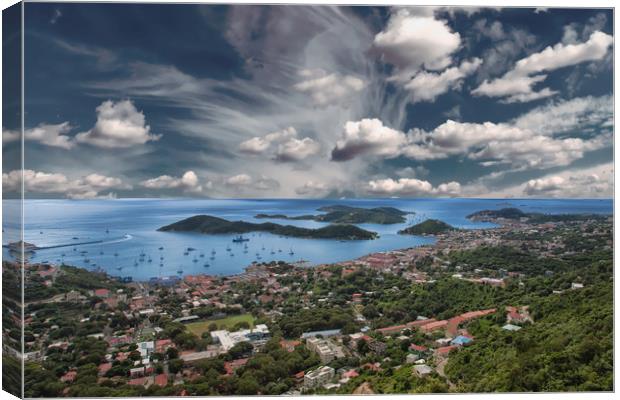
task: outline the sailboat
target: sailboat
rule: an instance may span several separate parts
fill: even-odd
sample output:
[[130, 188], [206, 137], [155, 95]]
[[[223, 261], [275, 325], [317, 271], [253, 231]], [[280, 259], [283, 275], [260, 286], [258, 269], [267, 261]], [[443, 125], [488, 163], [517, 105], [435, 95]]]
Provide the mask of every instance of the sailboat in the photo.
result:
[[295, 254], [292, 249], [290, 249], [289, 254], [290, 256], [291, 254], [291, 256]]

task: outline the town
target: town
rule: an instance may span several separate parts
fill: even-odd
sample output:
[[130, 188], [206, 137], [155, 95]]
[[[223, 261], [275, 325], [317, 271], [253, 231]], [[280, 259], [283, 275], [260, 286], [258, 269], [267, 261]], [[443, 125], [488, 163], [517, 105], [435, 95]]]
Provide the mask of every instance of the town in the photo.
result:
[[[306, 267], [283, 262], [255, 263], [238, 275], [221, 277], [201, 275], [155, 279], [145, 282], [122, 282], [105, 274], [62, 265], [29, 264], [26, 271], [24, 336], [26, 397], [88, 396], [274, 394], [352, 393], [356, 394], [485, 391], [542, 391], [562, 389], [612, 390], [612, 217], [570, 218], [542, 222], [496, 218], [497, 228], [440, 232], [432, 245], [373, 254], [343, 263]], [[6, 306], [19, 301], [19, 265], [3, 262], [5, 321], [3, 334], [5, 349], [19, 358], [20, 308]], [[531, 353], [560, 353], [562, 348], [575, 349], [573, 356], [590, 371], [587, 378], [542, 371], [542, 358], [526, 360]], [[534, 339], [562, 329], [581, 332], [558, 343]], [[537, 379], [514, 379], [513, 363], [526, 363]], [[596, 317], [598, 322], [585, 333], [578, 324]], [[490, 350], [501, 355], [484, 357]], [[578, 306], [587, 300], [593, 307]]]

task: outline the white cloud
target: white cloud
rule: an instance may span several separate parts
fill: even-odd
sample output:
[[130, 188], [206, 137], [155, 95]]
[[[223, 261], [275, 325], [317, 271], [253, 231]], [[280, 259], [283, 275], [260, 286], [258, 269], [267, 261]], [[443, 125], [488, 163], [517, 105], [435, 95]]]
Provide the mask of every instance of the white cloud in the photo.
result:
[[429, 196], [455, 196], [459, 195], [461, 191], [461, 185], [457, 182], [450, 182], [441, 184], [435, 187], [428, 181], [411, 178], [401, 178], [397, 180], [389, 178], [387, 179], [372, 180], [368, 182], [367, 191], [371, 194], [385, 196], [418, 196], [422, 197]]
[[459, 47], [461, 43], [459, 32], [452, 32], [450, 28], [445, 21], [435, 19], [432, 13], [425, 15], [417, 15], [415, 9], [408, 9], [400, 8], [393, 12], [385, 29], [377, 34], [374, 39], [374, 49], [382, 56], [383, 60], [395, 66], [396, 71], [392, 78], [397, 81], [406, 82], [417, 72], [423, 68], [431, 70], [441, 70], [452, 64], [451, 56]]
[[412, 103], [426, 101], [433, 102], [439, 95], [443, 94], [452, 89], [456, 89], [460, 87], [464, 78], [474, 73], [483, 61], [479, 59], [475, 58], [470, 61], [463, 61], [460, 66], [449, 68], [440, 73], [436, 73], [423, 71], [415, 75], [413, 79], [403, 86], [411, 92]]
[[588, 61], [602, 60], [613, 42], [613, 37], [600, 31], [594, 31], [586, 42], [580, 43], [560, 43], [546, 48], [540, 52], [532, 54], [518, 61], [512, 70], [508, 72], [502, 77], [491, 81], [486, 80], [471, 93], [478, 96], [501, 97], [506, 103], [521, 102], [526, 102], [554, 95], [556, 92], [546, 87], [537, 91], [533, 87], [546, 79], [546, 75], [540, 73], [550, 71]]
[[272, 144], [282, 142], [291, 138], [295, 138], [297, 136], [297, 132], [294, 127], [288, 127], [282, 130], [270, 133], [262, 137], [254, 137], [240, 143], [239, 148], [241, 152], [249, 154], [257, 155], [265, 153], [270, 148]]
[[242, 191], [252, 189], [263, 191], [276, 190], [281, 186], [277, 180], [262, 175], [257, 178], [253, 178], [253, 177], [247, 174], [243, 173], [225, 179], [225, 184], [233, 188], [237, 191]]
[[295, 192], [299, 195], [311, 197], [318, 197], [326, 195], [330, 191], [329, 187], [325, 184], [321, 182], [317, 182], [315, 181], [309, 180], [302, 186], [295, 189]]
[[[101, 197], [100, 193], [115, 189], [131, 189], [131, 186], [124, 183], [121, 179], [97, 174], [90, 174], [81, 178], [72, 180], [63, 174], [59, 173], [48, 173], [29, 170], [24, 170], [23, 174], [24, 190], [27, 192], [64, 195], [69, 198], [77, 199], [81, 199]], [[3, 181], [3, 191], [21, 191], [22, 173], [18, 169], [2, 175]], [[111, 192], [103, 197], [114, 196]]]
[[609, 96], [596, 97], [588, 96], [586, 97], [576, 98], [569, 100], [556, 101], [533, 109], [513, 120], [512, 124], [521, 129], [527, 129], [543, 135], [552, 135], [594, 127], [613, 128], [613, 98]]
[[337, 104], [347, 104], [351, 97], [363, 90], [366, 85], [364, 81], [358, 77], [350, 75], [343, 75], [339, 73], [334, 73], [328, 74], [322, 70], [301, 70], [300, 75], [305, 77], [309, 77], [310, 79], [298, 83], [293, 86], [297, 91], [308, 94], [312, 99], [315, 106], [322, 107]]
[[549, 192], [556, 191], [560, 190], [566, 183], [565, 179], [559, 176], [550, 176], [552, 177], [537, 179], [533, 179], [528, 181], [524, 190], [524, 193], [529, 195], [538, 194], [544, 194]]
[[500, 163], [510, 165], [514, 168], [520, 169], [539, 168], [548, 168], [566, 165], [582, 157], [585, 152], [601, 149], [611, 144], [611, 134], [601, 134], [591, 139], [571, 138], [556, 138], [539, 134], [531, 130], [504, 123], [497, 124], [489, 122], [481, 123], [461, 123], [449, 120], [428, 133], [419, 131], [412, 135], [412, 142], [402, 151], [406, 155], [417, 160], [444, 158], [453, 155], [466, 155], [471, 159], [480, 161], [486, 166], [495, 165]]
[[126, 148], [144, 144], [150, 141], [156, 141], [160, 139], [161, 135], [150, 134], [150, 126], [146, 125], [144, 114], [136, 109], [133, 103], [129, 100], [120, 101], [116, 103], [108, 100], [103, 102], [96, 110], [97, 114], [97, 121], [94, 127], [88, 131], [77, 134], [75, 138], [77, 142], [110, 149], [115, 148]]
[[237, 186], [246, 186], [251, 184], [252, 182], [252, 178], [247, 174], [238, 174], [227, 179], [226, 182], [228, 185]]
[[[173, 177], [168, 175], [164, 175], [154, 178], [146, 180], [141, 182], [140, 185], [148, 189], [182, 189], [183, 191], [197, 193], [202, 192], [203, 188], [195, 172], [190, 170], [185, 172], [182, 177]], [[208, 187], [212, 184], [208, 181], [207, 185]]]
[[613, 197], [613, 164], [611, 163], [579, 170], [567, 170], [554, 175], [550, 175], [528, 181], [523, 185], [517, 188], [517, 192], [527, 196], [540, 197], [579, 198], [597, 198], [604, 197], [609, 198]]
[[[47, 146], [64, 148], [65, 149], [71, 149], [75, 144], [70, 136], [66, 135], [72, 128], [68, 122], [64, 122], [59, 124], [41, 124], [34, 128], [24, 130], [24, 138], [25, 140], [37, 142]], [[7, 130], [3, 130], [3, 142], [6, 143], [19, 140], [21, 134], [17, 131]]]
[[300, 139], [293, 138], [279, 145], [276, 154], [276, 159], [280, 161], [300, 161], [319, 152], [320, 146], [317, 142], [310, 138], [307, 137], [300, 140]]
[[381, 156], [387, 158], [392, 158], [398, 156], [402, 147], [407, 141], [406, 135], [402, 132], [383, 125], [382, 121], [378, 119], [363, 119], [359, 121], [350, 121], [345, 124], [342, 138], [336, 142], [336, 145], [332, 151], [331, 155], [333, 161], [345, 161], [350, 160], [360, 155], [370, 155]]
[[296, 139], [297, 131], [292, 126], [285, 129], [268, 134], [262, 137], [254, 137], [239, 144], [240, 151], [247, 154], [259, 155], [270, 152], [275, 160], [286, 162], [301, 161], [310, 156], [317, 154], [320, 149], [320, 145], [314, 140], [308, 137], [301, 139]]
[[13, 142], [19, 140], [21, 136], [19, 131], [11, 130], [3, 128], [2, 129], [2, 142], [4, 143], [8, 143]]

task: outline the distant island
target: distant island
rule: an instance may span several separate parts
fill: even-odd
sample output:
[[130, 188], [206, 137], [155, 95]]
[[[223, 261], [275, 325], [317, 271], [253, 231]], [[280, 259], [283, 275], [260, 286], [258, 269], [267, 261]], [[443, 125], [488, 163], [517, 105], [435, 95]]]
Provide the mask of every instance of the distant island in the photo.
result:
[[468, 219], [478, 221], [487, 221], [501, 218], [506, 219], [519, 219], [528, 215], [520, 210], [516, 208], [503, 208], [498, 210], [484, 210], [473, 213], [467, 216]]
[[421, 235], [429, 235], [443, 233], [449, 231], [457, 230], [454, 227], [442, 221], [434, 219], [429, 219], [422, 222], [399, 231], [398, 234]]
[[352, 225], [340, 224], [336, 224], [316, 229], [305, 228], [288, 225], [281, 225], [269, 222], [259, 224], [240, 221], [230, 221], [220, 218], [208, 215], [196, 215], [157, 229], [158, 231], [189, 232], [196, 232], [208, 234], [228, 234], [233, 233], [240, 234], [252, 232], [266, 232], [278, 235], [305, 238], [351, 240], [365, 240], [374, 239], [378, 237], [377, 233], [365, 230]]
[[390, 207], [363, 208], [339, 205], [324, 206], [316, 210], [324, 212], [327, 214], [312, 215], [290, 216], [279, 214], [257, 214], [254, 218], [261, 219], [276, 219], [299, 220], [313, 220], [319, 222], [326, 222], [338, 224], [356, 224], [361, 223], [392, 224], [401, 223], [406, 221], [404, 216], [411, 213]]
[[568, 221], [576, 221], [599, 220], [610, 217], [608, 215], [598, 214], [554, 214], [532, 213], [526, 213], [516, 208], [504, 208], [497, 210], [484, 210], [473, 213], [467, 216], [467, 218], [474, 221], [493, 222], [500, 219], [507, 220], [522, 220], [532, 223], [563, 222]]

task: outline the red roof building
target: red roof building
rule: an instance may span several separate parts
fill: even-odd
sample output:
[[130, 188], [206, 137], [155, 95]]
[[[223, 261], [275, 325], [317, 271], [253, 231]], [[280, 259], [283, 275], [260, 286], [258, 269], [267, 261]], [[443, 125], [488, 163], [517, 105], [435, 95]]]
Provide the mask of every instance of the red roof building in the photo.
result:
[[359, 376], [359, 373], [356, 371], [352, 369], [352, 370], [347, 371], [342, 374], [342, 377], [345, 378], [354, 378]]
[[411, 344], [409, 348], [410, 350], [420, 352], [424, 352], [428, 351], [428, 349], [427, 347], [415, 344]]
[[112, 367], [112, 363], [103, 363], [98, 366], [99, 375], [102, 376], [106, 374]]
[[74, 381], [77, 375], [77, 371], [74, 370], [70, 370], [72, 371], [69, 371], [59, 379], [65, 383], [70, 383]]
[[134, 386], [144, 386], [147, 380], [147, 378], [145, 377], [141, 377], [139, 378], [135, 378], [128, 381], [128, 384]]
[[154, 379], [154, 384], [159, 386], [162, 387], [166, 386], [168, 383], [168, 375], [164, 373], [160, 374], [158, 374]]
[[94, 291], [94, 295], [98, 297], [105, 298], [106, 298], [110, 295], [110, 291], [107, 289], [103, 288], [101, 289], [97, 289]]
[[449, 346], [441, 347], [436, 349], [436, 355], [442, 356], [446, 356], [447, 355], [452, 351], [458, 348], [459, 347], [455, 345], [451, 345]]
[[445, 328], [447, 326], [448, 322], [447, 320], [439, 320], [441, 321], [436, 321], [429, 323], [426, 324], [420, 327], [420, 330], [425, 333], [432, 332], [441, 329]]
[[231, 376], [234, 372], [234, 371], [243, 366], [247, 363], [248, 359], [249, 358], [243, 358], [241, 359], [237, 359], [229, 362], [225, 362], [224, 364], [224, 368], [226, 372], [226, 375]]

